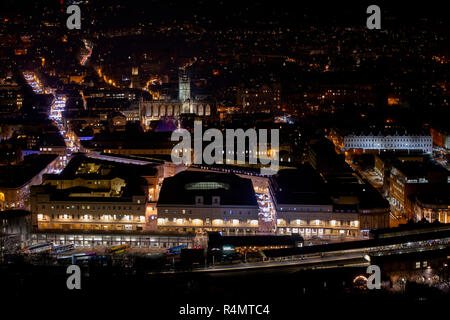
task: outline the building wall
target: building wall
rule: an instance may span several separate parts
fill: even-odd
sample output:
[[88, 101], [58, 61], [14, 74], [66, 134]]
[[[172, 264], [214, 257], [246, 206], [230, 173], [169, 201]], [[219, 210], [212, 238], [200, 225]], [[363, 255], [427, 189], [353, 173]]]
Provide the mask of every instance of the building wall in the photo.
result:
[[21, 109], [23, 102], [23, 95], [20, 86], [14, 85], [0, 85], [0, 102], [1, 100], [0, 115], [3, 117], [12, 117], [16, 116], [18, 111]]
[[190, 79], [188, 75], [184, 73], [179, 75], [179, 100], [181, 101], [185, 101], [191, 99]]
[[359, 221], [357, 213], [338, 213], [332, 212], [332, 206], [303, 206], [287, 207], [283, 205], [276, 208], [277, 214], [277, 232], [280, 234], [286, 234], [299, 233], [305, 238], [309, 238], [313, 236], [351, 236], [355, 237], [359, 236]]
[[74, 244], [78, 247], [85, 247], [90, 248], [98, 246], [104, 247], [109, 246], [128, 244], [133, 248], [169, 248], [186, 244], [191, 249], [194, 245], [194, 237], [191, 235], [169, 235], [147, 234], [146, 233], [140, 234], [132, 233], [128, 234], [118, 233], [116, 234], [112, 232], [107, 234], [97, 233], [82, 233], [82, 234], [75, 232], [50, 232], [41, 231], [31, 234], [32, 243], [46, 243], [51, 242], [58, 245]]
[[227, 233], [239, 234], [244, 233], [255, 233], [258, 228], [258, 213], [259, 209], [257, 207], [241, 206], [228, 206], [222, 205], [214, 207], [212, 206], [201, 206], [185, 205], [181, 206], [157, 205], [158, 229], [170, 231], [193, 231], [197, 232], [212, 231], [221, 231]]
[[442, 223], [450, 223], [450, 204], [429, 204], [423, 203], [415, 198], [412, 205], [413, 207], [413, 211], [415, 215], [415, 221], [419, 221], [424, 218], [431, 223], [437, 220]]
[[433, 128], [430, 129], [430, 134], [432, 135], [433, 139], [433, 143], [441, 148], [450, 149], [450, 135], [447, 133], [443, 131], [438, 130]]
[[327, 238], [340, 237], [353, 237], [358, 238], [367, 237], [369, 229], [385, 228], [389, 227], [389, 208], [360, 209], [358, 212], [336, 212], [331, 204], [327, 205], [311, 205], [289, 204], [277, 204], [272, 192], [272, 198], [274, 201], [274, 207], [276, 214], [277, 233], [282, 234], [289, 234], [298, 233], [303, 237], [307, 239], [314, 236]]
[[68, 200], [64, 201], [52, 201], [49, 194], [40, 194], [36, 189], [32, 196], [32, 214], [33, 228], [40, 230], [52, 229], [75, 230], [144, 230], [146, 222], [146, 212], [147, 208], [145, 196], [134, 196], [130, 201], [85, 201]]
[[398, 218], [402, 218], [409, 219], [411, 218], [407, 205], [407, 198], [412, 194], [417, 191], [417, 184], [407, 183], [407, 177], [400, 171], [393, 168], [391, 172], [389, 184], [389, 194], [391, 197], [391, 201], [390, 199], [393, 214]]
[[159, 120], [164, 117], [169, 116], [178, 117], [182, 113], [190, 113], [195, 114], [199, 116], [211, 116], [213, 113], [213, 107], [211, 102], [198, 101], [194, 100], [188, 100], [183, 102], [179, 101], [172, 101], [158, 100], [146, 101], [140, 100], [139, 105], [141, 117], [141, 124], [146, 127], [148, 127], [151, 120]]
[[375, 136], [349, 135], [344, 137], [344, 143], [343, 150], [345, 151], [353, 149], [374, 150], [420, 150], [431, 155], [432, 152], [433, 138], [430, 136]]
[[17, 214], [11, 209], [7, 217], [0, 215], [0, 232], [6, 234], [12, 235], [16, 235], [21, 241], [25, 241], [29, 240], [30, 236], [31, 228], [31, 214], [25, 214], [21, 212]]
[[440, 189], [446, 187], [447, 174], [444, 171], [440, 172], [429, 171], [426, 176], [420, 177], [409, 177], [395, 167], [393, 167], [390, 174], [389, 188], [390, 200], [394, 215], [400, 218], [410, 219], [415, 217], [415, 214], [413, 202], [409, 200], [409, 197], [415, 193], [420, 192], [433, 192], [433, 190]]
[[383, 212], [375, 213], [339, 213], [333, 212], [327, 213], [307, 212], [295, 213], [295, 218], [291, 219], [280, 218], [279, 214], [277, 217], [277, 233], [282, 234], [289, 234], [298, 233], [306, 239], [315, 236], [327, 238], [340, 237], [351, 237], [360, 238], [368, 236], [368, 231], [372, 229], [383, 228], [389, 227], [389, 209]]

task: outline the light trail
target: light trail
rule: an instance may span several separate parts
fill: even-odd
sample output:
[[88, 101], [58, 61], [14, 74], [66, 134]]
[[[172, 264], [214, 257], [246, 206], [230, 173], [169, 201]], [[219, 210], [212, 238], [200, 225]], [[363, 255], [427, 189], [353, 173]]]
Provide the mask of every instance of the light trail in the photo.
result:
[[66, 105], [66, 101], [67, 99], [65, 95], [56, 93], [54, 89], [45, 89], [41, 81], [37, 77], [35, 73], [30, 71], [24, 71], [23, 75], [27, 83], [32, 89], [35, 94], [42, 94], [53, 93], [54, 99], [50, 107], [48, 118], [53, 121], [56, 125], [60, 133], [64, 138], [67, 147], [72, 151], [77, 151], [78, 149], [75, 144], [75, 143], [70, 135], [66, 133], [64, 126], [64, 122], [63, 115]]
[[82, 60], [80, 61], [80, 65], [84, 66], [88, 59], [91, 55], [92, 54], [93, 46], [89, 44], [87, 40], [83, 40], [85, 47], [89, 52], [90, 53], [86, 55], [82, 55]]

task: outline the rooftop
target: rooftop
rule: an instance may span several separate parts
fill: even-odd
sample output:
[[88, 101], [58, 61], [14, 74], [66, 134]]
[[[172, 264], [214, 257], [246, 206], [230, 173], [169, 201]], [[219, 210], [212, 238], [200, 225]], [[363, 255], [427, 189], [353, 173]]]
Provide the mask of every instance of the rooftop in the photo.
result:
[[54, 180], [72, 180], [76, 179], [95, 180], [109, 180], [117, 178], [123, 179], [125, 183], [117, 190], [76, 186], [64, 189], [58, 189], [57, 187], [48, 184], [40, 187], [38, 193], [46, 193], [50, 194], [52, 200], [96, 201], [124, 201], [124, 199], [131, 199], [132, 196], [146, 194], [142, 188], [147, 183], [144, 177], [149, 176], [153, 176], [157, 174], [157, 169], [153, 164], [141, 165], [131, 164], [90, 158], [82, 154], [76, 154], [70, 161], [64, 170], [59, 174], [53, 174], [45, 175], [44, 182]]
[[166, 178], [163, 183], [159, 197], [158, 205], [180, 205], [184, 204], [191, 205], [195, 205], [195, 196], [204, 196], [203, 205], [211, 205], [213, 196], [220, 196], [220, 205], [234, 205], [253, 206], [257, 207], [257, 202], [252, 183], [250, 179], [242, 178], [234, 174], [228, 173], [216, 173], [196, 171], [183, 171], [172, 177]]
[[18, 210], [10, 210], [0, 211], [0, 219], [13, 219], [21, 217], [26, 217], [31, 215], [31, 212], [26, 210], [16, 209]]
[[151, 176], [156, 175], [157, 169], [155, 166], [150, 164], [146, 165], [138, 165], [90, 158], [82, 154], [78, 154], [72, 158], [63, 171], [57, 175], [46, 175], [46, 180], [69, 180], [77, 178], [92, 179], [112, 179], [118, 177], [126, 180], [136, 176]]
[[441, 175], [448, 175], [449, 171], [446, 169], [434, 163], [429, 161], [425, 162], [418, 162], [414, 161], [402, 162], [398, 161], [392, 166], [401, 172], [408, 178], [416, 178], [427, 177], [431, 173], [437, 173]]
[[280, 170], [277, 175], [272, 176], [270, 180], [271, 186], [278, 204], [297, 205], [333, 205], [334, 210], [352, 210], [378, 208], [389, 208], [389, 203], [384, 199], [380, 193], [369, 184], [359, 178], [353, 173], [327, 176], [326, 181], [309, 165], [303, 165], [297, 169], [290, 169]]
[[270, 178], [270, 183], [278, 204], [294, 204], [317, 205], [322, 205], [331, 204], [331, 199], [327, 195], [326, 186], [323, 180], [320, 176], [310, 165], [305, 164], [296, 169], [287, 169], [281, 170]]
[[439, 190], [435, 190], [434, 192], [419, 192], [415, 194], [415, 198], [421, 203], [425, 205], [433, 205], [437, 206], [450, 207], [450, 185], [447, 185], [446, 188], [443, 188]]
[[[132, 202], [132, 196], [144, 196], [145, 194], [144, 190], [140, 188], [140, 184], [132, 184], [128, 184], [122, 188], [120, 193], [111, 196], [107, 195], [106, 196], [102, 193], [108, 193], [109, 190], [100, 190], [80, 187], [76, 187], [64, 189], [57, 189], [57, 186], [47, 185], [33, 187], [36, 193], [50, 194], [50, 201], [81, 202]], [[145, 184], [145, 181], [141, 182]]]
[[8, 166], [0, 166], [0, 187], [9, 188], [18, 188], [22, 186], [28, 182], [32, 179], [49, 165], [53, 161], [58, 157], [54, 154], [34, 154], [25, 157], [23, 163], [18, 165]]

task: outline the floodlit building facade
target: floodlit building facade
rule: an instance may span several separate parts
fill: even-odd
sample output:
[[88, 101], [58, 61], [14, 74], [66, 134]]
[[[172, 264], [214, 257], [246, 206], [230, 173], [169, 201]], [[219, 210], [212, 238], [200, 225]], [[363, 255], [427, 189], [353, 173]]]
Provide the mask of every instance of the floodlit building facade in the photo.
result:
[[343, 237], [358, 238], [368, 237], [370, 229], [384, 228], [389, 226], [389, 206], [379, 195], [357, 183], [325, 182], [317, 172], [308, 165], [304, 165], [297, 170], [289, 169], [279, 171], [277, 175], [271, 176], [269, 184], [269, 191], [277, 218], [277, 234], [299, 234], [306, 239], [315, 237], [322, 238], [339, 238]]
[[432, 154], [433, 142], [433, 137], [429, 134], [418, 132], [410, 133], [404, 130], [402, 131], [385, 130], [378, 132], [377, 131], [371, 132], [358, 131], [350, 132], [344, 132], [340, 130], [333, 129], [330, 136], [335, 144], [341, 151], [348, 152], [356, 152], [360, 151], [364, 152], [368, 150], [385, 151], [389, 150], [408, 151], [417, 151], [429, 154]]
[[179, 77], [178, 92], [178, 99], [172, 99], [168, 98], [164, 99], [159, 99], [145, 100], [141, 97], [139, 101], [139, 105], [140, 123], [144, 130], [149, 129], [151, 121], [158, 120], [167, 117], [172, 117], [177, 118], [182, 114], [194, 114], [198, 116], [210, 116], [214, 114], [215, 110], [215, 105], [212, 101], [206, 100], [202, 98], [198, 99], [192, 97], [190, 78], [186, 72], [182, 72]]
[[155, 218], [152, 206], [148, 204], [157, 194], [155, 190], [156, 186], [150, 182], [157, 183], [158, 170], [155, 166], [147, 165], [136, 165], [90, 158], [80, 155], [74, 157], [59, 175], [45, 175], [41, 186], [32, 187], [31, 204], [33, 227], [39, 230], [73, 230], [124, 231], [145, 231]]

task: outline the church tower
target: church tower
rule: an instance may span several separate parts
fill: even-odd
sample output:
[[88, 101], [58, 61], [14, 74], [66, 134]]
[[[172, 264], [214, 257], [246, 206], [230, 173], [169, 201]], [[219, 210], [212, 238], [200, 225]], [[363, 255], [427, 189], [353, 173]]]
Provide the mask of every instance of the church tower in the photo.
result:
[[130, 88], [136, 89], [140, 89], [139, 72], [139, 71], [138, 67], [132, 67], [132, 71], [131, 78]]
[[191, 99], [190, 80], [189, 76], [185, 70], [180, 71], [179, 80], [179, 98], [180, 102], [184, 102]]

